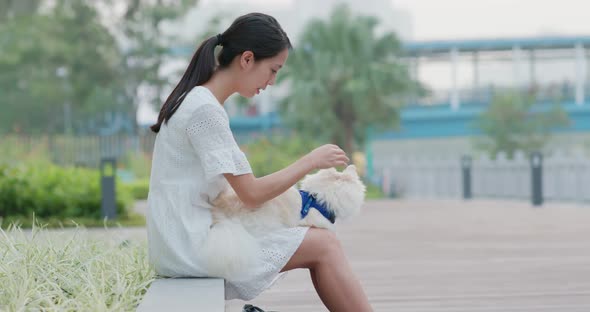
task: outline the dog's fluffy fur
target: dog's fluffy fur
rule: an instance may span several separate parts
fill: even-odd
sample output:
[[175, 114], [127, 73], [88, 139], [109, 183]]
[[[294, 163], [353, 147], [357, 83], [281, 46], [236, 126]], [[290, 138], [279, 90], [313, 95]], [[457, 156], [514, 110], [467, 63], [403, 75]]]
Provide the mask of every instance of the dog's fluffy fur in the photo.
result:
[[[300, 215], [302, 202], [298, 189], [292, 187], [284, 193], [256, 208], [247, 208], [240, 200], [230, 185], [214, 200], [212, 209], [213, 223], [201, 253], [205, 257], [205, 261], [209, 275], [221, 277], [230, 280], [238, 280], [246, 277], [250, 267], [256, 265], [260, 254], [260, 247], [254, 237], [258, 237], [277, 229], [301, 226], [312, 226], [321, 228], [332, 229], [334, 225], [315, 209], [311, 209], [306, 217], [302, 220]], [[365, 193], [365, 187], [358, 175], [354, 165], [349, 165], [344, 171], [340, 172], [333, 168], [320, 170], [316, 173], [308, 175], [302, 180], [300, 189], [311, 193], [315, 193], [318, 201], [326, 204], [327, 208], [335, 213], [337, 221], [348, 218], [359, 212], [364, 201]]]

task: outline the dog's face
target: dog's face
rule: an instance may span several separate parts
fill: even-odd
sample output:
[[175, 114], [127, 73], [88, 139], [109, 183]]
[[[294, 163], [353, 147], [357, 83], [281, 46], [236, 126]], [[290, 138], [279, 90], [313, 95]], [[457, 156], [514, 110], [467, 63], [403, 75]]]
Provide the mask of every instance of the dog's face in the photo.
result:
[[359, 212], [364, 201], [366, 188], [360, 179], [354, 165], [349, 165], [346, 169], [340, 172], [333, 168], [319, 170], [317, 173], [306, 176], [301, 183], [301, 189], [312, 193], [316, 193], [318, 201], [326, 203], [327, 208], [335, 212], [337, 218], [346, 218]]

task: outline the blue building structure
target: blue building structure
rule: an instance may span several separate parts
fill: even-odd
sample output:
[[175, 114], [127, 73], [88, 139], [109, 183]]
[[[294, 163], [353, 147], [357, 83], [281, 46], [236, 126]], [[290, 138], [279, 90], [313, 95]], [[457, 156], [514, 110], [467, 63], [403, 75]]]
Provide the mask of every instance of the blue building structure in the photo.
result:
[[[569, 37], [546, 37], [491, 39], [408, 42], [403, 45], [414, 73], [423, 62], [428, 62], [428, 58], [447, 58], [451, 69], [450, 81], [456, 80], [457, 63], [460, 56], [471, 56], [473, 64], [473, 86], [468, 90], [463, 90], [453, 81], [447, 98], [428, 105], [421, 104], [419, 99], [415, 102], [410, 100], [402, 110], [400, 129], [373, 135], [372, 139], [408, 139], [478, 135], [473, 123], [490, 101], [491, 95], [483, 88], [479, 87], [479, 65], [482, 54], [504, 51], [512, 53], [512, 64], [527, 63], [529, 81], [522, 81], [511, 87], [526, 90], [535, 85], [536, 68], [539, 62], [535, 54], [539, 51], [570, 49], [573, 53], [575, 65], [572, 69], [577, 80], [567, 93], [557, 99], [573, 121], [571, 127], [558, 131], [590, 131], [590, 105], [587, 96], [590, 86], [586, 77], [588, 69], [588, 54], [586, 50], [590, 45], [590, 36], [583, 36]], [[236, 133], [262, 132], [281, 127], [280, 119], [274, 111], [263, 115], [251, 117], [233, 116], [230, 124]], [[548, 107], [556, 99], [538, 97], [539, 107]]]
[[[408, 107], [401, 112], [401, 124], [400, 129], [388, 131], [374, 135], [371, 139], [414, 139], [440, 137], [472, 136], [480, 134], [474, 124], [479, 115], [487, 108], [484, 106], [475, 104], [465, 103], [465, 105], [453, 110], [450, 105], [430, 106], [426, 107], [416, 106]], [[590, 105], [579, 105], [570, 101], [560, 103], [564, 111], [568, 113], [571, 121], [571, 126], [561, 129], [555, 129], [559, 132], [578, 132], [582, 131], [590, 132]], [[551, 103], [543, 103], [537, 105], [540, 110], [549, 110], [552, 105]]]

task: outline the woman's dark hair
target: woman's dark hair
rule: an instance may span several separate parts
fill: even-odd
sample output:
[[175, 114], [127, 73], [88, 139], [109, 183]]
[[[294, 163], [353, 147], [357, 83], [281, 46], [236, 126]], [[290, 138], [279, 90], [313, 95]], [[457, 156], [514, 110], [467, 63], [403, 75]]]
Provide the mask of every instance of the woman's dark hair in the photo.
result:
[[274, 17], [260, 13], [250, 13], [237, 18], [225, 32], [203, 41], [194, 54], [187, 69], [178, 84], [168, 97], [160, 111], [157, 123], [150, 127], [152, 131], [158, 133], [162, 124], [167, 122], [180, 106], [186, 96], [192, 88], [203, 84], [211, 78], [216, 67], [215, 53], [215, 47], [220, 44], [222, 48], [217, 57], [218, 68], [227, 68], [235, 57], [246, 51], [252, 51], [256, 60], [260, 60], [276, 56], [283, 50], [292, 48], [290, 40]]

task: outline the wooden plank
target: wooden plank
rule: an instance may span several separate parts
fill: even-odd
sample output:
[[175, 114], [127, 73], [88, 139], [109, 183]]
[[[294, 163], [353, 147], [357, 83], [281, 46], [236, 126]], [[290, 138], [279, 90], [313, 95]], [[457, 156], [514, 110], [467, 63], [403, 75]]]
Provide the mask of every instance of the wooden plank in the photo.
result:
[[[362, 283], [375, 311], [425, 312], [547, 311], [573, 312], [590, 311], [590, 217], [590, 207], [572, 204], [547, 203], [541, 208], [534, 208], [527, 201], [441, 200], [383, 201], [369, 201], [361, 214], [355, 221], [337, 225], [337, 232], [355, 273]], [[297, 312], [326, 310], [315, 292], [307, 270], [293, 270], [273, 287], [251, 302], [265, 310]], [[226, 311], [240, 312], [244, 302], [233, 300], [226, 303]]]

